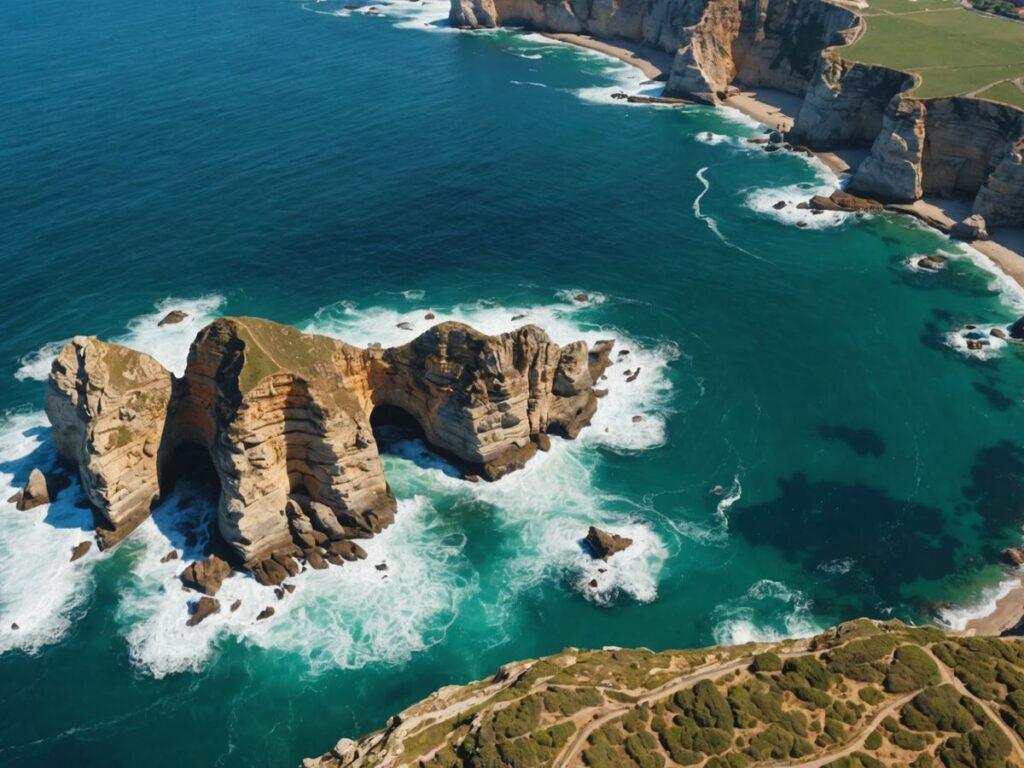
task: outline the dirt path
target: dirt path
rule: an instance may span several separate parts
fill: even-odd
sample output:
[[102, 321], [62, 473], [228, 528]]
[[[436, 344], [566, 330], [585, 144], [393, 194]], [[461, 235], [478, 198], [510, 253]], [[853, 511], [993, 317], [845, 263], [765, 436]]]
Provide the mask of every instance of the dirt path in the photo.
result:
[[745, 657], [724, 665], [714, 666], [669, 682], [632, 702], [626, 702], [589, 723], [578, 731], [574, 739], [552, 763], [552, 768], [564, 768], [579, 753], [590, 734], [611, 720], [624, 715], [637, 706], [674, 693], [692, 686], [704, 680], [714, 680], [735, 670], [749, 666], [753, 657]]

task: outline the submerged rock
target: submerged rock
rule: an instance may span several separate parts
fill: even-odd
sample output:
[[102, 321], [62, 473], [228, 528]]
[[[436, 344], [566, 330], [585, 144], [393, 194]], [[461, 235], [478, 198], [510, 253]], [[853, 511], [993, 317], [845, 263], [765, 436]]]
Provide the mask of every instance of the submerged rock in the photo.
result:
[[191, 563], [182, 571], [179, 577], [184, 587], [205, 593], [212, 596], [218, 592], [223, 582], [232, 572], [232, 566], [226, 561], [214, 554], [205, 560]]
[[1017, 546], [1005, 549], [1001, 554], [1001, 558], [1003, 562], [1011, 566], [1016, 567], [1024, 566], [1024, 547]]
[[181, 323], [183, 321], [189, 316], [185, 311], [175, 309], [169, 312], [158, 322], [158, 326], [162, 327], [162, 326]]
[[212, 597], [206, 596], [202, 596], [196, 603], [193, 608], [192, 614], [186, 623], [187, 626], [192, 627], [197, 625], [210, 616], [220, 611], [220, 605], [219, 601]]
[[586, 544], [591, 552], [592, 556], [606, 561], [615, 554], [626, 549], [633, 544], [633, 540], [622, 536], [605, 531], [594, 526], [591, 526], [585, 539]]
[[917, 267], [935, 271], [943, 268], [947, 260], [946, 257], [939, 254], [935, 254], [922, 257], [917, 262]]
[[1010, 337], [1016, 340], [1024, 340], [1024, 317], [1021, 317], [1012, 324], [1009, 329], [1009, 333]]
[[87, 540], [82, 542], [81, 542], [74, 547], [69, 561], [73, 562], [79, 559], [89, 552], [92, 546], [92, 540]]
[[33, 468], [23, 489], [11, 498], [19, 511], [27, 511], [50, 502], [50, 494], [46, 477], [39, 468]]

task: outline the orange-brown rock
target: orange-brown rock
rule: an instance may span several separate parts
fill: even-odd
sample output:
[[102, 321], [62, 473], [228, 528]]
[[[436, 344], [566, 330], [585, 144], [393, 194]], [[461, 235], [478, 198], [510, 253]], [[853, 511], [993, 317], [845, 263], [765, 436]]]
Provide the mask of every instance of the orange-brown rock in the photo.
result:
[[78, 337], [66, 346], [54, 364], [48, 386], [47, 409], [62, 458], [78, 467], [84, 488], [106, 530], [100, 540], [109, 545], [143, 520], [169, 477], [189, 470], [180, 457], [208, 453], [221, 486], [217, 522], [221, 536], [262, 583], [277, 584], [298, 571], [303, 551], [334, 541], [346, 544], [317, 553], [346, 559], [366, 554], [348, 539], [372, 536], [392, 522], [397, 507], [386, 482], [370, 420], [376, 409], [397, 409], [418, 422], [428, 442], [468, 472], [492, 479], [523, 466], [549, 433], [573, 438], [588, 424], [598, 404], [592, 386], [607, 365], [612, 342], [602, 342], [591, 352], [583, 341], [560, 347], [535, 325], [492, 337], [458, 323], [441, 323], [401, 347], [365, 349], [257, 318], [224, 318], [204, 327], [192, 345], [183, 378], [176, 379], [149, 356], [91, 338]]

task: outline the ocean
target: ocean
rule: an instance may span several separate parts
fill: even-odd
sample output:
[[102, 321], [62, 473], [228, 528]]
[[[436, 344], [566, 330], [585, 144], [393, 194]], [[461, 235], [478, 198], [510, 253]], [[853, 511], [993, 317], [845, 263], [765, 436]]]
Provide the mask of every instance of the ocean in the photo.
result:
[[[243, 604], [187, 629], [178, 562], [161, 563], [161, 555], [210, 523], [217, 489], [184, 482], [124, 545], [69, 563], [70, 549], [87, 537], [91, 518], [74, 484], [47, 508], [24, 512], [0, 505], [0, 766], [287, 766], [368, 730], [440, 686], [484, 677], [506, 662], [575, 646], [685, 647], [801, 635], [861, 615], [961, 627], [1005, 589], [997, 553], [1022, 539], [1023, 351], [986, 335], [1024, 314], [1024, 294], [969, 250], [904, 218], [801, 212], [794, 204], [835, 184], [826, 168], [798, 155], [764, 152], [747, 141], [763, 129], [730, 110], [627, 105], [611, 94], [657, 89], [623, 63], [516, 30], [464, 33], [447, 28], [445, 3], [395, 0], [368, 14], [334, 2], [194, 0], [161, 4], [12, 2], [0, 6], [0, 261], [5, 279], [0, 331], [0, 498], [20, 487], [31, 468], [56, 462], [42, 406], [50, 360], [66, 339], [88, 333], [151, 353], [179, 374], [197, 329], [218, 315], [254, 314], [357, 343], [402, 343], [428, 327], [427, 312], [496, 333], [532, 321], [560, 342], [614, 338], [620, 351], [592, 427], [496, 483], [465, 483], [415, 439], [388, 443], [385, 468], [400, 505], [396, 524], [367, 544], [367, 562], [303, 574], [284, 601], [242, 576], [227, 580], [219, 598]], [[591, 523], [631, 537], [635, 545], [605, 563], [592, 561], [579, 546]], [[918, 269], [914, 258], [940, 252], [950, 258], [941, 272]], [[180, 326], [156, 326], [171, 308], [189, 312]], [[992, 341], [978, 351], [966, 347], [969, 336]], [[268, 603], [275, 617], [254, 621]]]

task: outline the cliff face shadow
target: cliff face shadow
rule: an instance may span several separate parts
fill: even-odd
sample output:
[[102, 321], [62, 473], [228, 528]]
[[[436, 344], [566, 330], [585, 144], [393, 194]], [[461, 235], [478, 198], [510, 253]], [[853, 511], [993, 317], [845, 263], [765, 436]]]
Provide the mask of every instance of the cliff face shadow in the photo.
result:
[[427, 440], [424, 431], [417, 420], [405, 410], [397, 406], [382, 404], [375, 407], [370, 416], [370, 422], [380, 455], [391, 455], [411, 461], [420, 468], [438, 470], [449, 476], [459, 478], [463, 477], [463, 472], [439, 453], [432, 449]]
[[858, 578], [879, 600], [891, 605], [900, 601], [901, 585], [919, 579], [935, 579], [952, 572], [957, 541], [943, 532], [943, 517], [940, 509], [915, 502], [894, 498], [881, 488], [835, 481], [810, 482], [802, 472], [778, 481], [779, 493], [775, 499], [761, 504], [738, 505], [729, 513], [733, 527], [752, 544], [772, 546], [820, 581], [831, 563], [847, 562], [851, 565], [841, 573]]
[[200, 560], [214, 553], [228, 560], [235, 560], [234, 553], [223, 538], [217, 526], [217, 511], [221, 489], [219, 477], [207, 448], [193, 443], [185, 442], [180, 444], [166, 457], [162, 459], [159, 473], [161, 498], [152, 511], [152, 518], [159, 531], [167, 538], [169, 546], [179, 551], [182, 560]]
[[[93, 512], [79, 485], [76, 472], [65, 467], [57, 460], [54, 447], [50, 437], [51, 431], [49, 427], [35, 426], [20, 432], [22, 438], [36, 439], [38, 443], [31, 452], [21, 457], [0, 463], [0, 473], [10, 474], [12, 478], [11, 485], [13, 489], [19, 490], [25, 485], [32, 470], [37, 467], [45, 473], [51, 501], [44, 511], [40, 508], [16, 513], [25, 515], [44, 514], [43, 522], [54, 528], [67, 529], [78, 529], [84, 532], [91, 531], [94, 524]], [[7, 502], [8, 493], [0, 502]]]
[[846, 425], [831, 425], [822, 423], [818, 427], [818, 433], [821, 438], [827, 441], [838, 441], [843, 443], [860, 456], [870, 455], [877, 458], [883, 455], [885, 451], [885, 442], [879, 433], [869, 428], [856, 428]]

